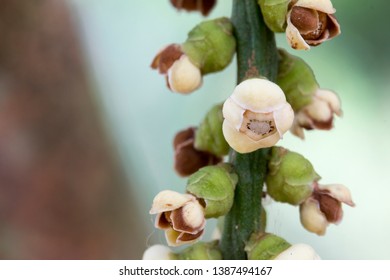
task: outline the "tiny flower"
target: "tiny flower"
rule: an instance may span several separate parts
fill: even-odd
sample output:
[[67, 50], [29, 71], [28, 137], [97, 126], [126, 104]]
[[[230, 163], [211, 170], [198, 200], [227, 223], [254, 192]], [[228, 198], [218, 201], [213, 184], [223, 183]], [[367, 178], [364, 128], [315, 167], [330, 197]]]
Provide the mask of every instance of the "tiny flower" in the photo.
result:
[[310, 49], [310, 46], [316, 46], [327, 40], [329, 40], [341, 33], [339, 24], [333, 14], [336, 12], [330, 0], [320, 0], [322, 1], [314, 0], [295, 0], [291, 1], [289, 10], [287, 14], [287, 24], [286, 33], [287, 39], [292, 48], [300, 50], [306, 50]]
[[311, 103], [303, 107], [296, 113], [296, 117], [291, 128], [291, 132], [295, 135], [303, 139], [304, 139], [304, 134], [303, 129], [310, 130], [314, 129], [329, 130], [333, 127], [333, 123], [334, 115], [341, 116], [342, 114], [340, 101], [338, 97], [334, 92], [327, 90], [321, 89], [317, 89], [312, 99]]
[[159, 52], [153, 60], [151, 67], [158, 70], [160, 74], [166, 75], [168, 87], [174, 92], [186, 94], [191, 92], [195, 90], [201, 86], [202, 82], [202, 75], [200, 69], [193, 64], [188, 57], [182, 50], [181, 45], [177, 44], [171, 44]]
[[207, 16], [216, 4], [216, 0], [170, 0], [171, 4], [179, 10], [183, 9], [190, 12], [191, 11], [199, 11], [201, 12], [203, 16]]
[[330, 223], [338, 224], [342, 220], [343, 212], [341, 203], [344, 203], [352, 207], [356, 206], [352, 200], [350, 190], [342, 185], [337, 184], [329, 185], [324, 185], [316, 184], [312, 196], [300, 205], [300, 219], [303, 226], [309, 231], [317, 234], [318, 235], [324, 235], [327, 227]]
[[150, 214], [157, 214], [155, 222], [155, 227], [164, 230], [168, 244], [171, 246], [177, 246], [188, 243], [194, 242], [201, 237], [204, 231], [205, 224], [204, 209], [202, 206], [194, 196], [189, 194], [181, 194], [170, 190], [166, 190], [161, 192], [154, 198]]
[[170, 249], [166, 246], [160, 245], [161, 244], [157, 244], [155, 245], [154, 245], [145, 250], [145, 251], [142, 258], [144, 260], [169, 260], [174, 259], [174, 256]]
[[209, 152], [205, 151], [201, 151], [197, 149], [194, 145], [195, 141], [196, 129], [191, 127], [176, 134], [173, 143], [174, 148], [175, 152], [175, 160], [174, 167], [177, 172], [180, 176], [188, 176], [199, 170], [201, 168], [208, 165], [214, 165], [222, 161], [222, 158], [215, 155]]
[[321, 178], [315, 171], [311, 163], [306, 158], [299, 154], [280, 147], [272, 147], [271, 157], [268, 163], [268, 173], [266, 177], [267, 193], [276, 201], [288, 203], [294, 205], [299, 205], [309, 197], [312, 195], [313, 189], [313, 185]]
[[274, 145], [281, 139], [283, 134], [291, 127], [294, 118], [294, 114], [292, 108], [286, 101], [285, 95], [279, 86], [265, 79], [253, 78], [244, 81], [237, 85], [233, 93], [225, 102], [223, 106], [223, 114], [224, 118], [223, 127], [223, 133], [226, 140], [233, 149], [240, 153], [248, 153], [264, 147], [270, 147]]
[[322, 259], [320, 257], [315, 251], [312, 247], [306, 244], [295, 244], [290, 247], [278, 255], [274, 260], [318, 260]]

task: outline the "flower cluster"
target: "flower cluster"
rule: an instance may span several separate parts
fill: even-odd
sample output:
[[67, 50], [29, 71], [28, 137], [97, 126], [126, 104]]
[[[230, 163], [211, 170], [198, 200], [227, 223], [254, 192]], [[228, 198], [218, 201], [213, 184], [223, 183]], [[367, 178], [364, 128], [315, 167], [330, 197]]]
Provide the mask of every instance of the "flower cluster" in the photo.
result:
[[[155, 245], [145, 251], [143, 259], [226, 259], [226, 242], [240, 251], [240, 257], [252, 260], [321, 259], [312, 247], [305, 244], [292, 245], [284, 239], [266, 230], [267, 214], [261, 202], [263, 196], [271, 197], [273, 201], [299, 206], [300, 221], [305, 229], [318, 235], [324, 235], [329, 224], [338, 224], [343, 218], [342, 203], [354, 207], [350, 191], [345, 186], [338, 184], [325, 185], [318, 183], [321, 179], [311, 163], [302, 155], [276, 145], [288, 131], [304, 140], [304, 130], [328, 130], [334, 127], [334, 117], [342, 114], [340, 98], [333, 91], [320, 88], [312, 70], [304, 60], [274, 46], [264, 52], [262, 61], [256, 57], [255, 44], [248, 44], [250, 51], [246, 61], [238, 63], [248, 68], [232, 92], [224, 101], [212, 106], [198, 126], [192, 126], [177, 133], [173, 139], [174, 157], [174, 168], [179, 175], [188, 178], [184, 193], [168, 190], [161, 191], [153, 200], [150, 214], [156, 215], [155, 227], [164, 231], [168, 246], [192, 244], [180, 252], [174, 252], [162, 245]], [[243, 60], [240, 54], [247, 44], [240, 39], [237, 17], [231, 21], [224, 17], [218, 19], [203, 21], [189, 32], [186, 41], [180, 44], [171, 44], [161, 50], [152, 61], [151, 67], [165, 76], [168, 88], [174, 92], [188, 94], [198, 89], [202, 84], [204, 75], [224, 70], [232, 60], [237, 48], [238, 55], [237, 60]], [[266, 25], [274, 32], [285, 32], [289, 44], [293, 49], [307, 50], [339, 35], [340, 27], [334, 15], [335, 11], [330, 0], [273, 0], [243, 1], [235, 0], [234, 8], [239, 12], [255, 15], [255, 21], [249, 20], [246, 24], [257, 21], [257, 16], [262, 16]], [[179, 10], [198, 11], [207, 16], [216, 4], [215, 0], [189, 0], [177, 1], [171, 0], [172, 5]], [[255, 228], [248, 231], [243, 243], [239, 224], [232, 224], [231, 220], [237, 220], [237, 209], [245, 211], [249, 206], [255, 208], [253, 212]], [[220, 221], [228, 221], [211, 242], [198, 242], [205, 232], [206, 220], [217, 217]], [[276, 62], [273, 74], [265, 77], [259, 74], [258, 64]], [[231, 231], [240, 236], [240, 240], [231, 241]], [[243, 199], [243, 192], [252, 196]], [[248, 219], [243, 213], [239, 219]], [[256, 13], [252, 13], [254, 7], [259, 9]], [[228, 154], [229, 159], [227, 164], [225, 158]], [[268, 55], [273, 56], [268, 62]]]

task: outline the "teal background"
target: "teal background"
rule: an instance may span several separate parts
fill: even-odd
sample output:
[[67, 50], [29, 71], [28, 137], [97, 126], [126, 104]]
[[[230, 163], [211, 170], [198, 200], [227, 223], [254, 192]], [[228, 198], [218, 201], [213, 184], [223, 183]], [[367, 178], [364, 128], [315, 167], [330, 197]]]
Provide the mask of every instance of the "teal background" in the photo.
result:
[[[390, 259], [390, 205], [389, 201], [390, 193], [390, 122], [390, 80], [388, 15], [390, 4], [385, 0], [367, 1], [332, 1], [342, 30], [342, 35], [309, 51], [289, 51], [302, 57], [312, 66], [321, 87], [336, 90], [342, 101], [343, 117], [335, 119], [335, 128], [330, 131], [314, 131], [306, 133], [306, 139], [302, 141], [288, 133], [278, 144], [301, 153], [312, 162], [316, 170], [322, 177], [321, 184], [342, 183], [349, 187], [352, 192], [356, 208], [344, 207], [344, 219], [340, 225], [330, 225], [325, 236], [319, 237], [304, 230], [300, 224], [298, 208], [273, 202], [266, 206], [269, 216], [268, 231], [278, 234], [292, 243], [307, 243], [314, 247], [323, 259]], [[198, 124], [211, 106], [226, 99], [233, 90], [235, 83], [235, 62], [222, 72], [207, 76], [201, 89], [187, 96], [172, 93], [166, 88], [164, 78], [148, 66], [161, 47], [174, 42], [180, 43], [186, 39], [187, 32], [203, 18], [198, 14], [175, 11], [167, 0], [151, 1], [131, 0], [72, 0], [71, 4], [84, 48], [86, 62], [110, 133], [125, 167], [138, 202], [136, 206], [140, 211], [139, 222], [145, 224], [147, 230], [144, 240], [135, 240], [129, 235], [129, 242], [143, 242], [146, 247], [155, 243], [165, 243], [163, 235], [153, 228], [153, 218], [148, 213], [153, 197], [164, 188], [183, 192], [186, 180], [177, 176], [173, 169], [173, 156], [172, 139], [177, 131]], [[220, 1], [208, 18], [231, 15], [231, 1]], [[284, 34], [277, 34], [277, 46], [289, 49]], [[206, 240], [210, 237], [215, 222], [211, 221], [207, 229]]]

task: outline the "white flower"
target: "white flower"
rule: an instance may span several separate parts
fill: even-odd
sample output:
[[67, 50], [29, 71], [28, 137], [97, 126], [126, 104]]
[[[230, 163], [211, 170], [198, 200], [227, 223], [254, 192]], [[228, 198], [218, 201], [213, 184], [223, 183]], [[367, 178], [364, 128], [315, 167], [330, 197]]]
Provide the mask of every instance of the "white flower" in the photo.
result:
[[202, 75], [200, 69], [193, 64], [190, 60], [187, 55], [182, 55], [179, 59], [175, 61], [168, 71], [168, 84], [171, 90], [174, 92], [186, 94], [186, 93], [190, 93], [199, 88], [202, 84]]
[[340, 223], [343, 217], [342, 202], [352, 207], [356, 206], [352, 200], [352, 198], [349, 189], [343, 185], [338, 184], [324, 185], [317, 184], [314, 188], [312, 196], [303, 202], [300, 206], [300, 220], [305, 229], [318, 235], [324, 235], [329, 224], [332, 223], [336, 224]]
[[290, 9], [287, 15], [287, 22], [286, 35], [288, 42], [292, 48], [299, 50], [306, 50], [310, 49], [310, 46], [315, 46], [340, 34], [340, 27], [336, 19], [333, 15], [336, 11], [333, 6], [330, 0], [300, 0], [296, 1], [293, 1]]
[[171, 250], [167, 247], [159, 244], [155, 244], [157, 245], [154, 245], [145, 250], [145, 251], [142, 258], [144, 260], [170, 260], [171, 258]]
[[201, 237], [204, 231], [205, 224], [204, 209], [193, 195], [183, 194], [168, 190], [165, 190], [161, 192], [154, 198], [152, 207], [149, 213], [152, 214], [157, 214], [155, 224], [156, 228], [163, 229], [169, 246], [176, 246], [188, 243], [192, 243]]
[[341, 104], [337, 94], [329, 90], [317, 89], [316, 93], [314, 94], [312, 102], [306, 106], [300, 109], [295, 118], [293, 124], [291, 128], [291, 132], [295, 135], [303, 139], [304, 139], [304, 134], [303, 129], [309, 129], [307, 130], [315, 129], [330, 130], [333, 126], [334, 114], [338, 116], [342, 116]]
[[295, 244], [290, 247], [278, 255], [274, 260], [318, 260], [322, 259], [319, 256], [312, 247], [306, 244]]
[[240, 153], [246, 153], [254, 151], [261, 148], [274, 146], [281, 138], [283, 134], [291, 127], [294, 118], [294, 114], [290, 105], [286, 101], [285, 95], [278, 85], [265, 79], [253, 78], [244, 81], [237, 85], [233, 93], [225, 102], [223, 108], [223, 114], [224, 118], [223, 127], [223, 133], [226, 140], [233, 149]]

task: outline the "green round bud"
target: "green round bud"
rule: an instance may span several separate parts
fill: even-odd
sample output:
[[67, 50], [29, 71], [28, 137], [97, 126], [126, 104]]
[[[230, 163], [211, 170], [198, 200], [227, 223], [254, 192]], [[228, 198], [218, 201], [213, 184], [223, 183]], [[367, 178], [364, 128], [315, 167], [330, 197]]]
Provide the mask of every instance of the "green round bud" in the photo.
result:
[[299, 154], [280, 147], [273, 147], [272, 149], [271, 158], [268, 164], [268, 173], [266, 178], [267, 192], [275, 201], [284, 202], [294, 205], [299, 205], [311, 195], [313, 190], [313, 183], [319, 180], [320, 176], [315, 171], [311, 163], [305, 158]]
[[201, 69], [202, 74], [205, 74], [219, 71], [225, 68], [231, 61], [235, 52], [236, 42], [233, 33], [233, 27], [229, 19], [225, 17], [202, 22], [190, 31], [187, 39], [182, 45], [182, 49], [184, 52], [197, 67]]
[[193, 245], [188, 247], [182, 251], [177, 253], [174, 253], [172, 259], [183, 260], [222, 260], [222, 254], [219, 249], [218, 244], [218, 240], [214, 240], [216, 241], [208, 242], [209, 243], [203, 242], [197, 242], [197, 243]]
[[235, 186], [238, 180], [238, 176], [232, 172], [230, 164], [221, 164], [219, 165], [203, 167], [189, 177], [186, 189], [188, 193], [189, 193], [204, 201], [205, 207], [205, 218], [214, 218], [225, 215], [228, 213], [233, 203]]
[[245, 245], [245, 250], [247, 254], [248, 260], [271, 260], [278, 256], [281, 253], [290, 247], [292, 245], [282, 238], [277, 236], [273, 234], [261, 232], [262, 233], [258, 233], [252, 234], [246, 246]]
[[259, 5], [260, 5], [264, 20], [269, 29], [270, 29], [274, 32], [285, 32], [287, 24], [286, 18], [288, 10], [288, 6], [291, 0], [258, 0]]
[[295, 112], [299, 111], [303, 107], [311, 103], [314, 94], [319, 87], [312, 70], [308, 64], [302, 59], [296, 56], [290, 54], [286, 51], [282, 49], [279, 49], [279, 63], [278, 74], [276, 82], [282, 89], [286, 96], [287, 101], [292, 107]]
[[196, 132], [194, 146], [196, 150], [208, 152], [214, 155], [221, 157], [228, 154], [230, 147], [226, 141], [222, 129], [223, 118], [222, 109], [222, 104], [219, 104], [212, 107], [210, 111], [206, 114], [205, 118], [199, 126]]

